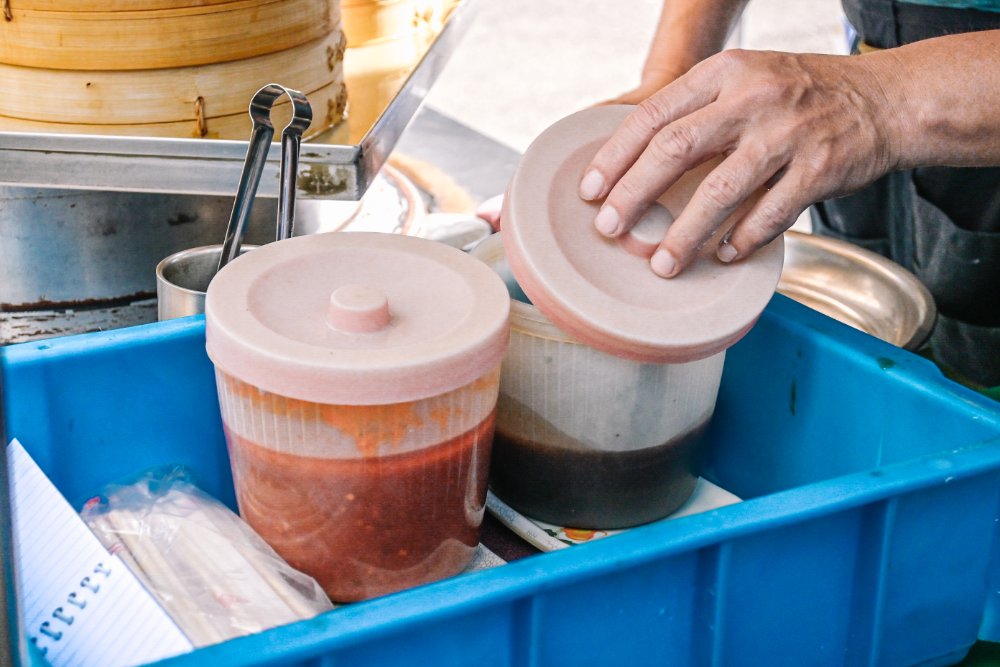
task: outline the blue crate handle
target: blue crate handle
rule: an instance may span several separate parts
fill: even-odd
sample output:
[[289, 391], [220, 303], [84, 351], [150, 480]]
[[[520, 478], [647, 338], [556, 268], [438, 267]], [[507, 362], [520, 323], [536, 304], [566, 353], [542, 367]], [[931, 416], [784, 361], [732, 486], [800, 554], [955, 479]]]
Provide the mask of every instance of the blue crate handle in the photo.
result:
[[[30, 664], [23, 635], [20, 631], [20, 610], [17, 598], [14, 577], [13, 541], [8, 472], [5, 455], [3, 464], [0, 468], [0, 561], [2, 568], [0, 575], [0, 597], [3, 603], [0, 613], [0, 664], [18, 666]], [[5, 448], [7, 443], [3, 410], [3, 379], [0, 373], [0, 442]]]

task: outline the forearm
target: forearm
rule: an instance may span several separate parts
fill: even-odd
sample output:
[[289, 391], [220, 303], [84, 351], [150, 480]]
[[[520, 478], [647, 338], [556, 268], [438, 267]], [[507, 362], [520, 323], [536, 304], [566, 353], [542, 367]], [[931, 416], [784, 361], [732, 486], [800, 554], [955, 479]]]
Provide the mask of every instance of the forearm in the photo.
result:
[[663, 10], [643, 70], [643, 81], [662, 79], [664, 84], [684, 73], [695, 64], [721, 50], [748, 0], [664, 0]]
[[895, 164], [899, 168], [935, 165], [968, 166], [1000, 165], [1000, 30], [948, 36], [915, 43], [903, 47], [861, 56], [880, 80], [885, 96], [886, 114], [893, 119]]

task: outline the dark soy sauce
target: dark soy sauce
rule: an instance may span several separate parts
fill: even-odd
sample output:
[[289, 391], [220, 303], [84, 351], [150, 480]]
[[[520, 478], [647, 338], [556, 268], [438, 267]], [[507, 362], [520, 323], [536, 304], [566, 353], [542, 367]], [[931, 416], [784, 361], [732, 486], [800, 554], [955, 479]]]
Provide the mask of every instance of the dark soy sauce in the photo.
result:
[[[696, 484], [695, 466], [698, 450], [706, 429], [708, 418], [691, 430], [665, 443], [630, 451], [598, 450], [570, 438], [547, 424], [540, 424], [536, 414], [530, 428], [517, 430], [534, 433], [544, 443], [513, 436], [500, 423], [519, 424], [530, 412], [512, 401], [501, 399], [490, 477], [490, 488], [507, 504], [528, 516], [557, 525], [578, 528], [612, 529], [633, 526], [661, 518], [673, 512], [689, 498]], [[503, 403], [513, 410], [504, 415]], [[517, 413], [513, 421], [511, 412]]]

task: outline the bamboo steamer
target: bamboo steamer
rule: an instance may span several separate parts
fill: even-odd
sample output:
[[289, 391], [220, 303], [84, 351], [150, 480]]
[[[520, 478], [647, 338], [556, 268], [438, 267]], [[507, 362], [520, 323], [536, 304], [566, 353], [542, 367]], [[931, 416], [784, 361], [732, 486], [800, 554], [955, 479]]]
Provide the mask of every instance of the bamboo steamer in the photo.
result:
[[[206, 114], [202, 120], [193, 112], [185, 119], [168, 122], [115, 124], [56, 123], [0, 116], [0, 131], [55, 133], [156, 137], [227, 139], [245, 140], [250, 134], [252, 123], [247, 110], [249, 100], [261, 84], [257, 81], [245, 91], [243, 109], [237, 113], [213, 116]], [[307, 139], [327, 130], [344, 118], [347, 102], [347, 94], [342, 75], [342, 65], [337, 65], [335, 81], [313, 91], [303, 91], [307, 96], [313, 109], [314, 119], [302, 137]], [[271, 121], [279, 131], [292, 118], [288, 100], [284, 99], [271, 109]]]
[[445, 0], [343, 0], [340, 4], [343, 27], [349, 47], [367, 46], [374, 43], [399, 39], [417, 30], [425, 31], [431, 36], [436, 35], [443, 25], [446, 14]]
[[285, 51], [237, 61], [199, 66], [138, 71], [96, 71], [60, 70], [0, 65], [0, 80], [4, 81], [7, 94], [0, 97], [0, 116], [51, 123], [119, 125], [163, 123], [197, 120], [199, 103], [203, 117], [210, 119], [245, 112], [250, 98], [262, 84], [278, 78], [282, 84], [308, 94], [343, 80], [342, 62], [344, 50], [343, 35], [335, 30], [325, 37]]
[[188, 7], [197, 7], [229, 3], [234, 0], [10, 0], [18, 9], [33, 10], [85, 12], [147, 11]]
[[85, 70], [138, 70], [203, 65], [253, 57], [293, 48], [322, 37], [339, 28], [340, 18], [337, 0], [232, 0], [227, 2], [186, 0], [169, 3], [165, 0], [137, 0], [137, 6], [153, 8], [136, 10], [125, 0], [113, 0], [100, 10], [95, 10], [96, 0], [66, 0], [62, 4], [51, 0], [26, 0], [45, 7], [61, 4], [61, 9], [29, 8], [17, 0], [12, 3], [10, 20], [0, 21], [0, 62], [27, 67]]
[[408, 32], [388, 40], [382, 40], [348, 48], [344, 58], [347, 88], [350, 92], [350, 123], [353, 135], [355, 128], [365, 130], [372, 126], [400, 89], [407, 78], [426, 51], [429, 44], [429, 38], [425, 31], [411, 28]]

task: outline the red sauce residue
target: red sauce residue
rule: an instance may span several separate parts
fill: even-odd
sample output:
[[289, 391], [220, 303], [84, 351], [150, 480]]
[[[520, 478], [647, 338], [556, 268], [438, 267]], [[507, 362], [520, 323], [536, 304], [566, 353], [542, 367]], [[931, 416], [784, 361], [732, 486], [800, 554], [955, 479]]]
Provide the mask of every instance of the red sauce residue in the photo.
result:
[[[460, 417], [463, 411], [461, 407], [453, 404], [441, 405], [430, 409], [425, 419], [417, 409], [420, 402], [407, 402], [379, 405], [343, 405], [316, 403], [271, 393], [223, 373], [221, 377], [229, 395], [250, 401], [253, 409], [284, 417], [298, 416], [303, 419], [316, 414], [330, 426], [339, 430], [354, 443], [363, 456], [376, 456], [399, 446], [407, 435], [424, 427], [428, 419], [443, 430], [450, 424], [455, 417]], [[499, 368], [458, 390], [462, 392], [481, 392], [497, 387]]]
[[297, 412], [301, 413], [315, 404], [302, 400], [292, 398], [268, 392], [234, 377], [223, 373], [221, 377], [230, 395], [247, 399], [251, 401], [255, 409], [262, 409], [265, 405], [269, 411], [280, 416], [287, 416]]
[[275, 452], [226, 431], [240, 510], [245, 520], [294, 567], [313, 576], [333, 600], [345, 602], [366, 599], [457, 574], [469, 563], [477, 546], [484, 505], [495, 416], [494, 412], [481, 423], [462, 435], [422, 450], [386, 456], [349, 459], [325, 459]]
[[380, 446], [387, 445], [391, 448], [397, 447], [409, 433], [419, 428], [424, 423], [416, 410], [416, 403], [412, 402], [381, 405], [350, 406], [342, 405], [323, 405], [321, 411], [323, 420], [349, 437], [356, 445], [360, 453], [365, 457], [377, 456]]

